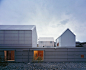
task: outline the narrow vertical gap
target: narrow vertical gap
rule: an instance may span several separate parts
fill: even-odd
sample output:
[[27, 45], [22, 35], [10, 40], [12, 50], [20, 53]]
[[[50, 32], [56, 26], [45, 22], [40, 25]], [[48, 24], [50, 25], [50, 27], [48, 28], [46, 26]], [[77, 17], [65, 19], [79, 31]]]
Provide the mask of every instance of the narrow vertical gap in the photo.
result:
[[24, 45], [25, 43], [25, 30], [24, 32]]
[[18, 32], [18, 46], [19, 44], [19, 30]]
[[68, 60], [68, 47], [67, 49], [67, 62]]
[[29, 61], [29, 49], [28, 51], [28, 63]]
[[4, 33], [3, 38], [4, 36], [3, 40], [3, 44], [5, 44], [5, 31], [3, 29], [3, 35]]

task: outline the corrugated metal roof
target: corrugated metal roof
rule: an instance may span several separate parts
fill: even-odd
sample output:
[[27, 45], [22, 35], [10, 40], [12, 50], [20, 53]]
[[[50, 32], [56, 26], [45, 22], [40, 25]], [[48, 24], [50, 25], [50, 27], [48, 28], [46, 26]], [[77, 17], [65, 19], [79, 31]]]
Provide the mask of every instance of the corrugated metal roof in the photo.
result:
[[39, 41], [54, 41], [54, 38], [52, 37], [41, 37], [40, 36]]
[[33, 30], [35, 26], [36, 27], [35, 25], [34, 25], [0, 25], [0, 30]]

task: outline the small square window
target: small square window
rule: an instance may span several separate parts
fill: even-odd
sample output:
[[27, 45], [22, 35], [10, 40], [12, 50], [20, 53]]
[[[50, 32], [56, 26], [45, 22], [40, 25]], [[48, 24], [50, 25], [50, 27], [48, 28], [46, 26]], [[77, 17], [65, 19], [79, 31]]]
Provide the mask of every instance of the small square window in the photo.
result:
[[84, 55], [81, 55], [81, 58], [84, 58]]
[[43, 41], [40, 41], [40, 43], [43, 43]]
[[34, 60], [40, 60], [38, 61], [43, 60], [44, 56], [44, 51], [40, 50], [42, 51], [36, 50], [34, 52], [34, 58], [33, 56]]
[[52, 41], [49, 42], [52, 43]]

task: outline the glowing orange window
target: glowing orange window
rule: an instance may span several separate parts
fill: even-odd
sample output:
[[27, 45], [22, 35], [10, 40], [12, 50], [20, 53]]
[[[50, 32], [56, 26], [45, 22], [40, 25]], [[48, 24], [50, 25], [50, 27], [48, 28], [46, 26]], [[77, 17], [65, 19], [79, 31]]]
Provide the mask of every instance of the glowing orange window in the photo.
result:
[[34, 51], [34, 60], [43, 60], [43, 51]]
[[81, 58], [84, 58], [84, 55], [81, 55]]

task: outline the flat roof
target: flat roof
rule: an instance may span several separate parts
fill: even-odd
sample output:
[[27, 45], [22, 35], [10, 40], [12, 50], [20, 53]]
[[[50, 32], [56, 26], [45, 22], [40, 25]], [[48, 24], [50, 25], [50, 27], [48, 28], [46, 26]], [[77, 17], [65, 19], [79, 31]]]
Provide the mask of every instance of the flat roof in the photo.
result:
[[54, 38], [52, 37], [39, 37], [39, 41], [54, 41]]
[[0, 30], [32, 30], [37, 26], [34, 25], [0, 25]]

